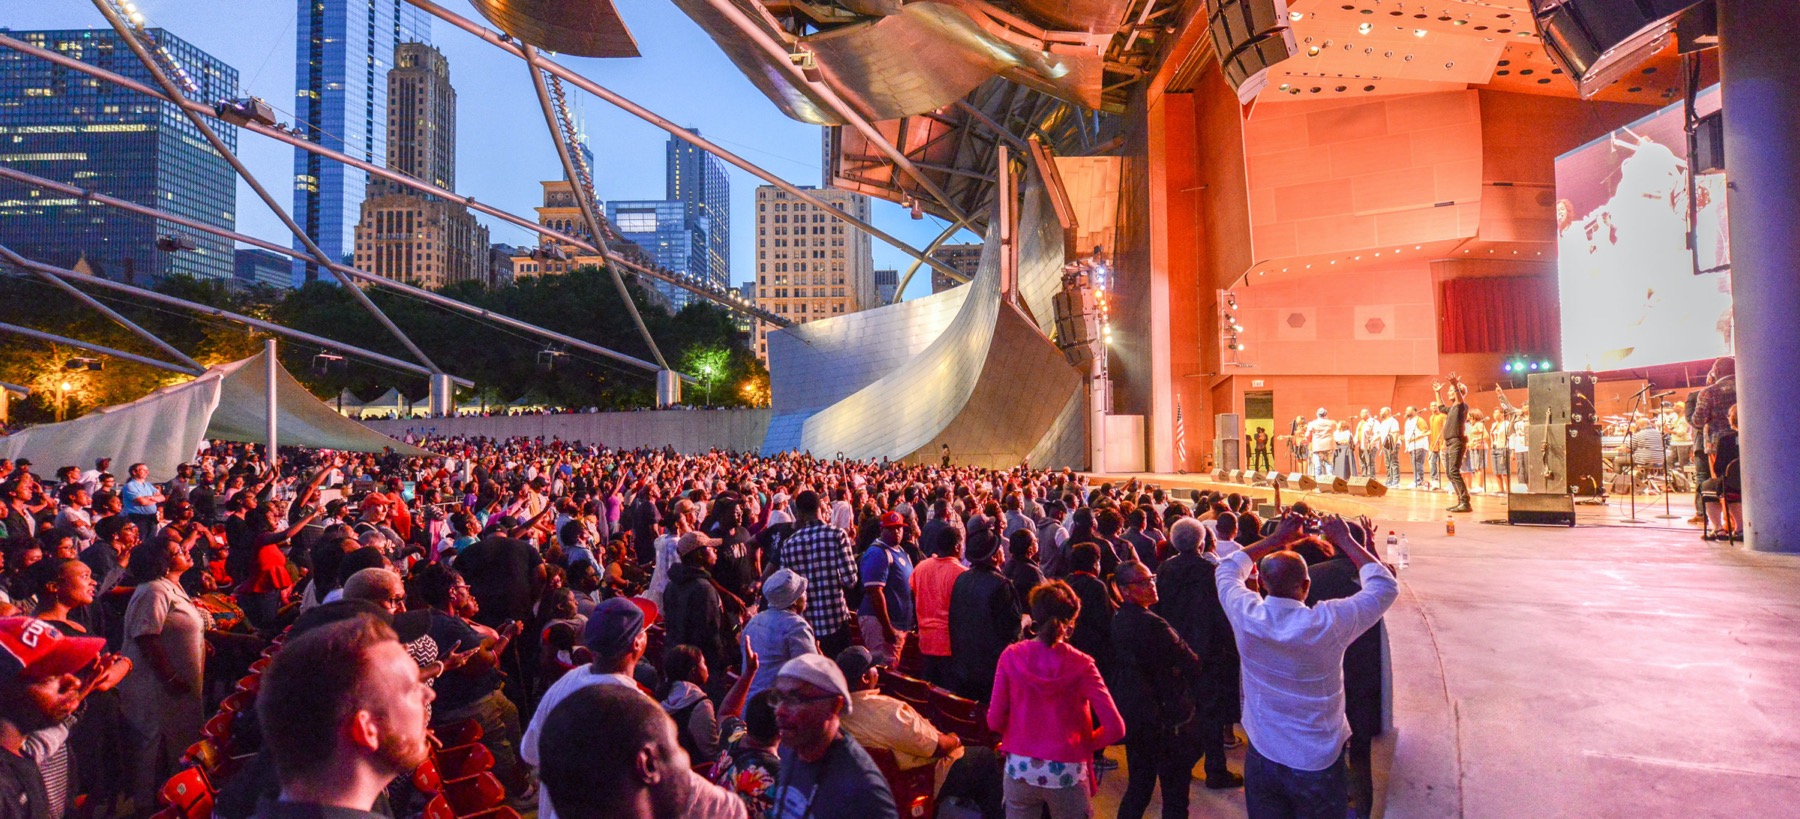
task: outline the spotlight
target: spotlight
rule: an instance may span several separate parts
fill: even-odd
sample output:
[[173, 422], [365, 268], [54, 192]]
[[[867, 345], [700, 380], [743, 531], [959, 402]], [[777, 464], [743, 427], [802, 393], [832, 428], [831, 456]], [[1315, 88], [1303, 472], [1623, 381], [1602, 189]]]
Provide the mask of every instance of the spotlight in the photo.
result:
[[1545, 360], [1542, 364], [1542, 370], [1549, 371], [1553, 370], [1553, 366], [1551, 362]]
[[1530, 370], [1535, 371], [1539, 369], [1538, 363], [1534, 362], [1530, 364]]

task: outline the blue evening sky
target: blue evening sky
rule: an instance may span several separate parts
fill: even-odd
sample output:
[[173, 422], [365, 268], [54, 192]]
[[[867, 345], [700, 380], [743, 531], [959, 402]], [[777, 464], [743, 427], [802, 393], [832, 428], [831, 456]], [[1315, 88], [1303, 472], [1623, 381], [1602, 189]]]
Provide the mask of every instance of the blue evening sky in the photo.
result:
[[[621, 11], [644, 56], [625, 60], [557, 58], [596, 82], [678, 123], [699, 129], [703, 135], [793, 184], [820, 184], [820, 128], [786, 118], [730, 63], [710, 38], [670, 2], [621, 2]], [[431, 40], [447, 57], [457, 94], [458, 190], [530, 219], [541, 200], [539, 181], [560, 178], [560, 167], [524, 63], [434, 18]], [[291, 122], [295, 79], [295, 0], [136, 0], [151, 25], [163, 27], [237, 68], [244, 91], [270, 101], [283, 121]], [[662, 199], [666, 132], [567, 85], [594, 152], [597, 191], [603, 199]], [[88, 0], [23, 0], [0, 9], [0, 26], [18, 29], [105, 27], [104, 20]], [[732, 190], [732, 281], [751, 279], [754, 255], [753, 197], [761, 179], [729, 167]], [[291, 207], [292, 147], [242, 132], [239, 151], [249, 167], [285, 207]], [[875, 224], [922, 248], [946, 225], [933, 217], [914, 222], [899, 205], [876, 199]], [[238, 199], [238, 230], [286, 245], [290, 237], [279, 221], [240, 180]], [[535, 238], [525, 230], [484, 217], [493, 241], [525, 245]], [[876, 267], [905, 269], [910, 257], [876, 239], [873, 243]], [[440, 0], [448, 9], [485, 24], [467, 0]], [[908, 297], [929, 293], [929, 272], [921, 269], [908, 289]]]

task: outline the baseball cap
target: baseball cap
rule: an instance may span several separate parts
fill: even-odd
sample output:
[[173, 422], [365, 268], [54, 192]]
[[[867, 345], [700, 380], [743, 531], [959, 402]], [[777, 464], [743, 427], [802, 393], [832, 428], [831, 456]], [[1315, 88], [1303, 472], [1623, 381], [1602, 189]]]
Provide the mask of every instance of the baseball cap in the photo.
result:
[[80, 670], [98, 657], [105, 647], [105, 639], [92, 637], [67, 637], [55, 626], [33, 617], [0, 617], [0, 678], [15, 679], [24, 676], [53, 676]]
[[896, 528], [901, 528], [905, 526], [904, 518], [898, 513], [893, 511], [884, 513], [881, 519], [881, 526], [883, 529]]
[[33, 462], [28, 459], [22, 458], [15, 461], [15, 466], [20, 467], [28, 467], [33, 465]]
[[614, 597], [602, 602], [593, 611], [584, 627], [583, 640], [589, 649], [602, 656], [615, 656], [629, 648], [640, 632], [656, 619], [658, 611], [653, 602], [639, 598]]
[[681, 535], [677, 545], [677, 551], [680, 556], [685, 556], [701, 548], [709, 546], [717, 547], [722, 541], [709, 537], [698, 531], [690, 531]]
[[861, 646], [850, 646], [838, 654], [836, 658], [836, 663], [846, 680], [861, 678], [871, 668], [877, 665], [872, 653], [866, 648]]

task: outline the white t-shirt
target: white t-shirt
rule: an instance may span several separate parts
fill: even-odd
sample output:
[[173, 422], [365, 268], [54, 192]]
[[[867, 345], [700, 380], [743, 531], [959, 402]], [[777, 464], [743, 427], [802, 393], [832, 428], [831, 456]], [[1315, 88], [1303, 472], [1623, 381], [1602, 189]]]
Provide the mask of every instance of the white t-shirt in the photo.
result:
[[1320, 417], [1308, 423], [1306, 430], [1310, 446], [1310, 451], [1315, 453], [1328, 452], [1334, 447], [1333, 437], [1335, 429], [1335, 423], [1326, 418]]
[[[541, 767], [539, 744], [547, 715], [570, 694], [592, 685], [615, 685], [641, 692], [635, 679], [624, 674], [598, 672], [590, 663], [568, 671], [545, 692], [531, 721], [523, 733], [519, 746], [520, 759], [535, 767]], [[538, 795], [538, 818], [543, 819], [556, 819], [547, 789], [540, 787]]]

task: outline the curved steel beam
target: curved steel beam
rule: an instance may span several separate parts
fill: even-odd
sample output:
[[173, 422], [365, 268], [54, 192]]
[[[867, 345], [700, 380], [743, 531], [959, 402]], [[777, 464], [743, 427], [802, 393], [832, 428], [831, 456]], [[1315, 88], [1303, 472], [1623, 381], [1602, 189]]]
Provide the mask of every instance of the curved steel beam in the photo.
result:
[[731, 0], [706, 0], [713, 9], [725, 17], [741, 32], [751, 39], [789, 76], [789, 80], [811, 88], [818, 93], [821, 100], [944, 206], [957, 222], [967, 224], [968, 216], [958, 209], [949, 195], [922, 173], [905, 154], [890, 142], [861, 114], [843, 100], [828, 81], [811, 79], [789, 59], [789, 52]]
[[[388, 279], [349, 266], [333, 263], [331, 269], [348, 277], [398, 291], [444, 307], [492, 321], [651, 371], [663, 369], [653, 364], [568, 335], [534, 325], [425, 290]], [[40, 177], [0, 165], [0, 178], [8, 178], [90, 200], [227, 238], [297, 259], [310, 258], [305, 253], [254, 237], [120, 199]], [[131, 292], [149, 294], [153, 292], [130, 287]], [[692, 376], [682, 375], [689, 383], [699, 383]], [[427, 375], [433, 371], [410, 365]]]
[[[740, 300], [708, 290], [674, 275], [641, 265], [583, 239], [554, 230], [496, 207], [480, 202], [473, 196], [456, 193], [331, 149], [278, 128], [251, 122], [237, 126], [410, 188], [453, 201], [525, 229], [604, 258], [642, 275], [682, 288], [728, 309], [748, 314], [759, 320], [778, 326], [788, 326], [791, 322]], [[0, 33], [0, 45], [109, 82], [170, 104], [180, 105], [207, 116], [214, 114], [212, 106], [186, 99], [170, 99], [160, 91], [128, 78], [59, 53], [45, 50]]]
[[[202, 313], [319, 346], [323, 348], [356, 356], [389, 367], [428, 376], [433, 372], [417, 364], [262, 320], [196, 302], [42, 263], [28, 260], [21, 266], [62, 278], [124, 293], [135, 299], [142, 299]], [[452, 381], [462, 386], [473, 387], [473, 382], [452, 376]]]
[[[940, 246], [958, 231], [967, 225], [963, 222], [953, 222], [928, 245], [925, 251], [928, 254], [934, 253]], [[916, 259], [908, 268], [900, 279], [896, 289], [893, 304], [901, 303], [905, 289], [921, 265]]]
[[0, 258], [29, 271], [71, 296], [93, 308], [170, 355], [184, 366], [193, 369], [196, 375], [206, 368], [169, 343], [73, 286], [52, 275], [33, 269], [27, 264], [28, 260], [6, 247], [0, 245]]
[[[961, 282], [967, 281], [966, 277], [946, 264], [930, 258], [898, 238], [809, 192], [782, 179], [758, 166], [577, 73], [551, 60], [543, 59], [540, 64], [545, 70], [695, 146], [830, 214]], [[505, 41], [491, 31], [428, 0], [404, 0], [410, 4], [504, 51], [523, 57], [523, 51], [518, 45]]]
[[[202, 116], [186, 106], [177, 106], [193, 127], [200, 132], [214, 150], [232, 166], [234, 170], [304, 246], [313, 259], [329, 266], [332, 260], [305, 232], [228, 147]], [[132, 32], [130, 25], [104, 0], [93, 0], [94, 4], [170, 99], [187, 99], [185, 95]], [[443, 371], [408, 337], [358, 288], [347, 278], [340, 274], [338, 278], [341, 284], [350, 288], [356, 299], [420, 362], [435, 372]]]
[[170, 363], [107, 347], [8, 323], [0, 323], [0, 331], [35, 339], [70, 346], [79, 349], [125, 360], [168, 371], [195, 376], [205, 373], [205, 368], [191, 368], [185, 365]]
[[[535, 46], [524, 45], [523, 55], [558, 156], [576, 199], [579, 210], [596, 245], [606, 251], [610, 251], [605, 238], [606, 233], [600, 217], [595, 211], [590, 189], [583, 185], [583, 177], [579, 174], [558, 114], [554, 107], [544, 73], [538, 66], [539, 57]], [[626, 285], [616, 266], [608, 265], [607, 270], [627, 311], [657, 363], [666, 369], [668, 365], [644, 322]]]

